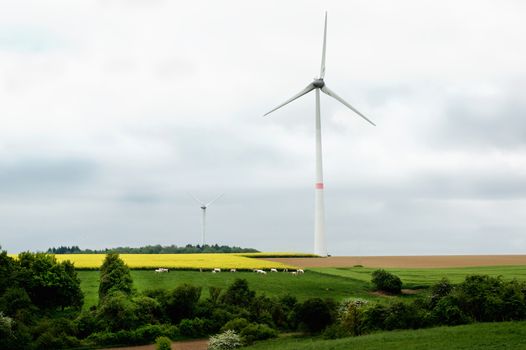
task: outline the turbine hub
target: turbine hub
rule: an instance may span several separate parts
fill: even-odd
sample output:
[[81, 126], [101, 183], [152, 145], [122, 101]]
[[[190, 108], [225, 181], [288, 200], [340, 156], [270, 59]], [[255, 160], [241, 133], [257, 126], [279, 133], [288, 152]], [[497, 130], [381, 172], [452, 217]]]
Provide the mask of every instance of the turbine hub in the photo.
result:
[[207, 207], [205, 206], [201, 206], [201, 209], [205, 210]]
[[323, 79], [321, 78], [317, 79], [315, 79], [313, 83], [312, 83], [315, 88], [320, 88], [320, 89], [324, 87], [325, 84]]

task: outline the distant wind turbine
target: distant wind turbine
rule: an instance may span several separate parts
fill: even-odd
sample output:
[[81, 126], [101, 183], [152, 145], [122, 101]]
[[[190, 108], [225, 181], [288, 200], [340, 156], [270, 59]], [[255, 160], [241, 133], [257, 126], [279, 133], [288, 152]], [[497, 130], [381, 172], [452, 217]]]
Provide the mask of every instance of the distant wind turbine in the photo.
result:
[[340, 102], [374, 126], [375, 124], [347, 102], [327, 87], [324, 81], [325, 69], [327, 22], [327, 11], [325, 14], [325, 21], [323, 43], [320, 76], [300, 92], [294, 96], [265, 114], [265, 116], [273, 112], [315, 89], [316, 107], [316, 172], [315, 195], [315, 218], [314, 241], [314, 253], [323, 256], [327, 256], [327, 251], [325, 231], [324, 198], [323, 192], [324, 188], [323, 177], [322, 154], [321, 133], [320, 106], [320, 90], [327, 95], [332, 97]]
[[205, 203], [198, 199], [196, 197], [189, 193], [190, 196], [198, 203], [199, 203], [202, 213], [202, 246], [204, 246], [206, 242], [205, 240], [206, 228], [206, 209], [214, 202], [224, 195], [224, 194], [225, 193], [221, 194], [211, 201], [207, 203]]

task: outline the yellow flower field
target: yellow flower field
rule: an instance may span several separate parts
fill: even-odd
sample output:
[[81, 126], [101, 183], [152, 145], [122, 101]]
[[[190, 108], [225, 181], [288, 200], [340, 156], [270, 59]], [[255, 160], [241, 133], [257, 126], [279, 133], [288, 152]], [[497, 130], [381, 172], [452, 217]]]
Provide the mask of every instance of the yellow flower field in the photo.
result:
[[[211, 269], [215, 268], [228, 269], [267, 269], [274, 268], [281, 269], [295, 267], [276, 262], [268, 261], [241, 256], [237, 254], [120, 254], [120, 256], [127, 265], [132, 269], [168, 268], [177, 269]], [[106, 254], [58, 254], [54, 256], [59, 261], [69, 260], [74, 263], [75, 267], [81, 269], [96, 269], [101, 266]]]

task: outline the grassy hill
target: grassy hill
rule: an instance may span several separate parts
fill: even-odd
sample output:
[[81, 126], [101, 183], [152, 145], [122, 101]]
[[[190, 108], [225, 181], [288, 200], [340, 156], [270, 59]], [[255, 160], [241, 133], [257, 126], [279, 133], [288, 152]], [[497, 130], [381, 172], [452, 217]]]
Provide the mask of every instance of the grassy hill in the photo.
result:
[[[370, 300], [381, 301], [387, 301], [391, 298], [371, 294], [372, 288], [370, 283], [371, 273], [376, 269], [355, 267], [357, 268], [318, 268], [308, 270], [304, 275], [296, 276], [283, 272], [260, 275], [250, 272], [240, 272], [234, 273], [224, 272], [217, 274], [206, 272], [184, 271], [172, 271], [168, 273], [156, 273], [150, 270], [132, 270], [132, 277], [138, 292], [153, 288], [173, 288], [184, 283], [192, 284], [203, 288], [203, 296], [207, 298], [209, 286], [225, 288], [237, 278], [243, 278], [247, 280], [251, 289], [269, 296], [280, 296], [286, 294], [294, 295], [300, 300], [315, 297], [326, 298], [330, 297], [339, 300], [350, 297], [358, 297]], [[425, 288], [444, 277], [448, 277], [454, 282], [460, 282], [468, 274], [487, 274], [493, 276], [502, 276], [506, 279], [516, 278], [522, 280], [526, 280], [526, 266], [501, 266], [499, 267], [483, 267], [432, 269], [387, 269], [401, 277], [405, 287], [414, 288]], [[99, 279], [99, 271], [78, 271], [81, 282], [81, 287], [85, 295], [85, 308], [96, 304]], [[408, 295], [397, 298], [410, 299], [416, 297]]]
[[383, 332], [369, 335], [331, 340], [325, 340], [318, 338], [299, 338], [289, 337], [268, 341], [261, 342], [243, 349], [252, 350], [345, 350], [351, 349], [370, 350], [418, 350], [422, 349], [431, 350], [465, 350], [470, 349], [485, 350], [526, 349], [526, 322], [503, 322], [501, 323], [483, 323], [452, 327], [443, 327], [415, 330]]

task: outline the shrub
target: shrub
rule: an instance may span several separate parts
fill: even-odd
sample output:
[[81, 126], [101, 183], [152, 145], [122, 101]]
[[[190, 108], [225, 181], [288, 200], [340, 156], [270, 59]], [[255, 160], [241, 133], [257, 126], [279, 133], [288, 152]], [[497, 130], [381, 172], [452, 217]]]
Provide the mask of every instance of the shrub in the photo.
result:
[[187, 284], [183, 284], [172, 291], [169, 295], [165, 305], [166, 311], [172, 322], [176, 323], [184, 319], [188, 319], [194, 317], [195, 310], [201, 294], [201, 288]]
[[155, 338], [156, 350], [171, 350], [171, 341], [168, 337], [162, 336]]
[[431, 303], [433, 306], [442, 298], [450, 294], [453, 289], [453, 287], [449, 280], [446, 278], [442, 278], [441, 280], [431, 286], [430, 291], [430, 297]]
[[459, 303], [457, 296], [449, 295], [441, 299], [440, 299], [432, 311], [432, 314], [434, 322], [443, 325], [450, 325], [450, 326], [470, 323], [471, 321], [468, 315], [460, 308]]
[[314, 333], [320, 332], [333, 322], [333, 318], [332, 311], [330, 307], [332, 303], [329, 303], [319, 298], [313, 298], [307, 300], [300, 304], [298, 304], [295, 311], [297, 322], [309, 332]]
[[[350, 335], [358, 335], [362, 334], [363, 328], [363, 319], [364, 307], [369, 303], [365, 300], [359, 299], [348, 299], [341, 302], [338, 309], [338, 318], [339, 318], [341, 327]], [[338, 330], [339, 329], [334, 329], [333, 332]], [[340, 335], [337, 332], [336, 335]]]
[[395, 294], [400, 294], [401, 292], [402, 282], [399, 277], [382, 269], [378, 269], [372, 273], [372, 282], [377, 290]]
[[178, 328], [175, 326], [167, 324], [157, 325], [148, 324], [140, 327], [136, 329], [132, 332], [133, 342], [136, 344], [145, 344], [153, 342], [160, 337], [165, 337], [173, 339], [177, 337], [179, 334]]
[[136, 305], [124, 292], [116, 291], [106, 296], [97, 311], [97, 320], [103, 324], [111, 331], [128, 330], [135, 328], [139, 325]]
[[193, 319], [183, 319], [179, 324], [179, 330], [181, 335], [192, 338], [196, 338], [202, 336], [206, 334], [205, 327], [205, 321], [199, 318], [195, 318]]
[[222, 332], [229, 330], [232, 330], [237, 332], [241, 332], [241, 330], [249, 325], [249, 321], [244, 318], [235, 318], [235, 319], [228, 321], [221, 329]]
[[246, 344], [250, 344], [257, 340], [263, 340], [277, 337], [278, 334], [277, 331], [271, 328], [265, 324], [250, 324], [243, 329], [240, 334], [242, 338]]
[[247, 280], [243, 279], [236, 279], [229, 287], [223, 295], [221, 300], [226, 304], [245, 307], [251, 303], [255, 296], [255, 292], [249, 289]]
[[208, 350], [228, 350], [237, 348], [242, 346], [241, 338], [235, 331], [231, 330], [227, 330], [224, 332], [210, 337], [209, 341]]

